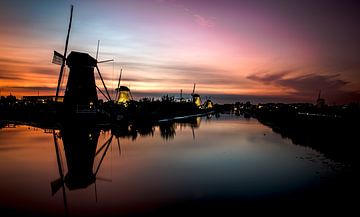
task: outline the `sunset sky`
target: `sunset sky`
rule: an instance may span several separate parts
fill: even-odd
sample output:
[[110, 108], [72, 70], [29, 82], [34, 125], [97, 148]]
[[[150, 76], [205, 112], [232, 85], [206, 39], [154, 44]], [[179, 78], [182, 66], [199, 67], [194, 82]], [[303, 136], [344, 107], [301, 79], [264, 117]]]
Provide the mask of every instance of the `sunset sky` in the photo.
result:
[[70, 4], [74, 5], [73, 23], [69, 43], [69, 51], [77, 51], [86, 52], [95, 57], [97, 41], [100, 40], [99, 60], [114, 59], [114, 63], [104, 63], [99, 66], [109, 88], [115, 89], [121, 67], [123, 70], [122, 84], [129, 86], [136, 96], [157, 96], [163, 94], [178, 94], [181, 88], [185, 94], [192, 91], [193, 83], [197, 84], [196, 92], [203, 96], [211, 96], [214, 101], [220, 103], [244, 100], [298, 102], [314, 102], [320, 89], [327, 103], [345, 103], [360, 100], [360, 5], [359, 1], [308, 0], [237, 0], [167, 0], [71, 1], [1, 0], [0, 5], [0, 95], [14, 94], [18, 97], [25, 95], [55, 95], [60, 66], [51, 63], [54, 49], [63, 54], [70, 11]]

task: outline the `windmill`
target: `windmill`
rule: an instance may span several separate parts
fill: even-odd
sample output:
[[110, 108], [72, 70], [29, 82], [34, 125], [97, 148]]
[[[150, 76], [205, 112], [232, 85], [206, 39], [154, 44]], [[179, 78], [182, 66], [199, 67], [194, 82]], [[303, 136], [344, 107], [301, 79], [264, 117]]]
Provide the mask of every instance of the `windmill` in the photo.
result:
[[116, 92], [115, 103], [120, 104], [127, 106], [130, 101], [134, 99], [133, 98], [130, 90], [127, 86], [123, 86], [119, 85], [121, 84], [122, 73], [122, 69], [121, 68], [120, 73], [117, 88], [115, 90]]
[[206, 101], [204, 103], [203, 108], [206, 109], [212, 109], [214, 106], [213, 102], [211, 101], [210, 97], [206, 97]]
[[[60, 87], [64, 72], [65, 66], [66, 64], [70, 69], [65, 92], [64, 97], [64, 102], [65, 108], [69, 109], [78, 113], [86, 112], [87, 113], [96, 112], [96, 108], [98, 101], [97, 90], [104, 96], [106, 100], [110, 101], [112, 100], [99, 69], [98, 64], [108, 62], [113, 60], [97, 61], [98, 49], [97, 50], [96, 59], [85, 53], [72, 51], [67, 57], [67, 52], [73, 12], [73, 5], [71, 5], [71, 9], [69, 25], [66, 40], [65, 47], [63, 56], [58, 51], [54, 51], [53, 59], [52, 63], [61, 65], [57, 87], [55, 101], [58, 101]], [[105, 90], [106, 94], [97, 86], [95, 80], [94, 69], [96, 69]], [[99, 47], [99, 40], [98, 45]]]
[[321, 98], [321, 90], [319, 90], [318, 97], [316, 101], [316, 107], [319, 108], [323, 108], [325, 105], [325, 99], [323, 98]]
[[179, 101], [182, 102], [184, 101], [183, 95], [183, 91], [184, 90], [180, 89], [180, 94]]
[[191, 94], [193, 103], [198, 107], [202, 106], [201, 105], [201, 99], [200, 95], [195, 93], [196, 83], [194, 83], [193, 90]]

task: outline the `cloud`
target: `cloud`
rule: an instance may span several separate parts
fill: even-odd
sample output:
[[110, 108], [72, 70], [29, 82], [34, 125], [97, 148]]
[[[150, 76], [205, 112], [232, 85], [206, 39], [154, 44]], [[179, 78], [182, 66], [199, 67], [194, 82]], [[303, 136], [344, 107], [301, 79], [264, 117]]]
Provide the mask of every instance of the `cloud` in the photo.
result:
[[0, 71], [0, 79], [3, 80], [12, 80], [10, 81], [19, 80], [26, 80], [20, 77], [8, 75], [4, 75], [3, 71], [1, 69]]
[[29, 61], [24, 60], [20, 60], [12, 58], [10, 58], [0, 57], [0, 63], [3, 64], [15, 64], [24, 65], [31, 64], [31, 62]]
[[247, 78], [254, 81], [258, 81], [263, 83], [268, 84], [272, 82], [275, 82], [281, 79], [286, 75], [290, 73], [292, 71], [284, 71], [282, 72], [266, 74], [262, 73], [263, 74], [254, 74], [247, 76]]
[[17, 97], [29, 95], [37, 95], [38, 93], [41, 95], [55, 95], [56, 87], [52, 87], [36, 86], [22, 86], [24, 87], [16, 86], [3, 86], [2, 85], [1, 90], [2, 95], [11, 94], [17, 96]]
[[191, 65], [184, 63], [171, 63], [171, 62], [164, 64], [147, 63], [139, 62], [119, 62], [119, 66], [120, 65], [127, 68], [137, 69], [156, 70], [168, 70], [185, 72], [194, 73], [199, 73], [206, 72], [215, 71], [223, 73], [226, 73], [226, 71], [221, 69], [217, 69], [205, 66], [197, 65]]
[[48, 91], [55, 92], [56, 88], [57, 87], [52, 87], [36, 86], [31, 86], [23, 87], [13, 86], [9, 86], [4, 88], [13, 89], [24, 91]]
[[214, 25], [213, 21], [209, 19], [205, 18], [205, 17], [198, 14], [193, 14], [193, 16], [195, 20], [195, 22], [201, 26], [206, 27], [213, 27]]
[[181, 9], [187, 14], [191, 16], [193, 18], [194, 22], [200, 26], [209, 28], [215, 26], [213, 19], [210, 19], [206, 17], [205, 16], [195, 12], [191, 9], [190, 8], [185, 6], [181, 3], [175, 0], [157, 0], [157, 2], [162, 3], [170, 3]]
[[289, 77], [292, 71], [284, 71], [277, 73], [269, 74], [259, 73], [250, 75], [246, 77], [247, 79], [259, 82], [266, 84], [278, 86], [280, 88], [284, 88], [289, 90], [289, 94], [296, 98], [303, 99], [314, 100], [317, 96], [318, 91], [321, 90], [324, 98], [326, 98], [330, 102], [337, 102], [342, 103], [352, 101], [360, 101], [360, 91], [358, 90], [353, 91], [345, 90], [346, 85], [350, 83], [350, 82], [340, 79], [340, 74], [321, 75], [313, 73], [299, 76], [295, 77]]
[[[125, 80], [133, 81], [154, 82], [159, 82], [164, 83], [173, 81], [173, 83], [190, 83], [188, 84], [197, 83], [211, 84], [213, 85], [217, 84], [233, 86], [238, 86], [240, 82], [232, 76], [230, 72], [226, 70], [220, 68], [216, 68], [208, 66], [190, 64], [182, 63], [175, 63], [157, 64], [134, 62], [120, 62], [119, 64], [126, 69], [131, 69], [140, 70], [144, 72], [144, 74], [131, 77], [127, 76], [123, 76]], [[151, 73], [151, 79], [148, 72], [155, 72], [157, 74]], [[108, 76], [104, 79], [110, 79]]]
[[340, 91], [345, 85], [349, 83], [349, 82], [339, 79], [339, 74], [331, 75], [325, 75], [307, 74], [309, 75], [305, 75], [293, 78], [285, 79], [279, 79], [278, 78], [277, 83], [283, 86], [288, 87], [294, 88], [296, 90], [307, 93], [312, 93], [318, 89], [325, 89], [335, 91]]

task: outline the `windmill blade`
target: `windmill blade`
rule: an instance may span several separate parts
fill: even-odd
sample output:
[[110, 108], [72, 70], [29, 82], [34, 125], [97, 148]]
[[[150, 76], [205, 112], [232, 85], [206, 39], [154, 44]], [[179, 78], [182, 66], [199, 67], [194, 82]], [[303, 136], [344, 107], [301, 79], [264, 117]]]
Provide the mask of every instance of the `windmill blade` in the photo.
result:
[[62, 165], [61, 159], [60, 152], [57, 140], [55, 131], [53, 131], [53, 136], [55, 148], [56, 152], [57, 162], [59, 174], [62, 180], [64, 177]]
[[64, 184], [62, 179], [61, 177], [51, 182], [51, 188], [52, 196], [53, 196], [62, 188]]
[[65, 61], [66, 59], [63, 55], [56, 51], [54, 51], [52, 62], [53, 64], [62, 65]]
[[107, 94], [109, 100], [111, 101], [111, 97], [106, 86], [101, 74], [99, 69], [97, 65], [96, 64], [96, 68], [100, 78], [104, 87]]
[[95, 201], [97, 202], [98, 201], [98, 197], [97, 190], [96, 179], [94, 185], [95, 186], [94, 191], [95, 189]]
[[118, 82], [117, 88], [120, 88], [121, 79], [122, 75], [122, 70], [121, 68]]
[[107, 146], [109, 142], [112, 137], [110, 137], [98, 150], [95, 154], [96, 157], [102, 150], [103, 149]]
[[62, 165], [61, 160], [60, 152], [56, 136], [55, 129], [53, 132], [53, 136], [56, 153], [57, 162], [60, 178], [51, 182], [52, 195], [53, 195], [62, 187], [64, 187], [64, 178]]
[[[66, 57], [67, 53], [68, 44], [69, 38], [71, 27], [73, 11], [73, 5], [71, 5], [70, 19], [68, 28], [66, 41], [65, 46], [64, 53], [63, 57]], [[65, 61], [62, 61], [62, 62], [59, 75], [58, 83], [56, 93], [55, 102], [57, 102], [59, 91], [61, 81], [65, 65]]]
[[100, 161], [94, 174], [96, 178], [98, 172], [100, 168], [104, 158], [106, 155], [108, 148], [110, 147], [113, 136], [112, 134], [110, 138], [108, 141], [106, 149], [105, 149]]
[[96, 87], [103, 96], [109, 101], [109, 99], [97, 85], [96, 86]]
[[[96, 55], [96, 60], [98, 60], [99, 48], [99, 46], [100, 40], [98, 40], [97, 48]], [[114, 61], [114, 59], [109, 59], [111, 60], [97, 61], [98, 65], [100, 63], [104, 63]]]
[[132, 101], [133, 99], [133, 97], [131, 91], [129, 91], [131, 99]]
[[100, 40], [98, 40], [97, 46], [96, 59], [97, 60], [98, 59], [99, 47]]
[[119, 137], [117, 137], [117, 141], [119, 152], [120, 157], [122, 153], [120, 143]]
[[109, 59], [111, 60], [106, 60], [96, 62], [99, 64], [109, 62], [114, 61], [114, 59]]
[[117, 100], [119, 92], [120, 85], [121, 81], [122, 74], [122, 70], [121, 68], [118, 82], [117, 88], [116, 95], [114, 100]]

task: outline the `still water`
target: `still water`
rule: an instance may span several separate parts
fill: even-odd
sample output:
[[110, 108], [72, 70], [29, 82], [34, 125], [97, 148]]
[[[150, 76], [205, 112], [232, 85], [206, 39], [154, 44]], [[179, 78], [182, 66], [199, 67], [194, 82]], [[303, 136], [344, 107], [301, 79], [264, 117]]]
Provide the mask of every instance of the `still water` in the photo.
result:
[[176, 213], [185, 207], [207, 209], [212, 206], [225, 207], [251, 206], [263, 203], [280, 206], [278, 202], [301, 200], [307, 192], [315, 191], [334, 179], [343, 170], [343, 165], [326, 158], [323, 154], [310, 148], [292, 144], [290, 140], [282, 137], [256, 120], [229, 115], [222, 115], [218, 117], [204, 117], [195, 119], [189, 123], [178, 123], [161, 126], [151, 126], [146, 129], [134, 131], [122, 130], [84, 129], [73, 127], [57, 129], [54, 135], [53, 131], [22, 125], [11, 128], [1, 128], [0, 134], [0, 208], [6, 213], [21, 213], [60, 216], [93, 216], [129, 214], [146, 214], [155, 212]]

